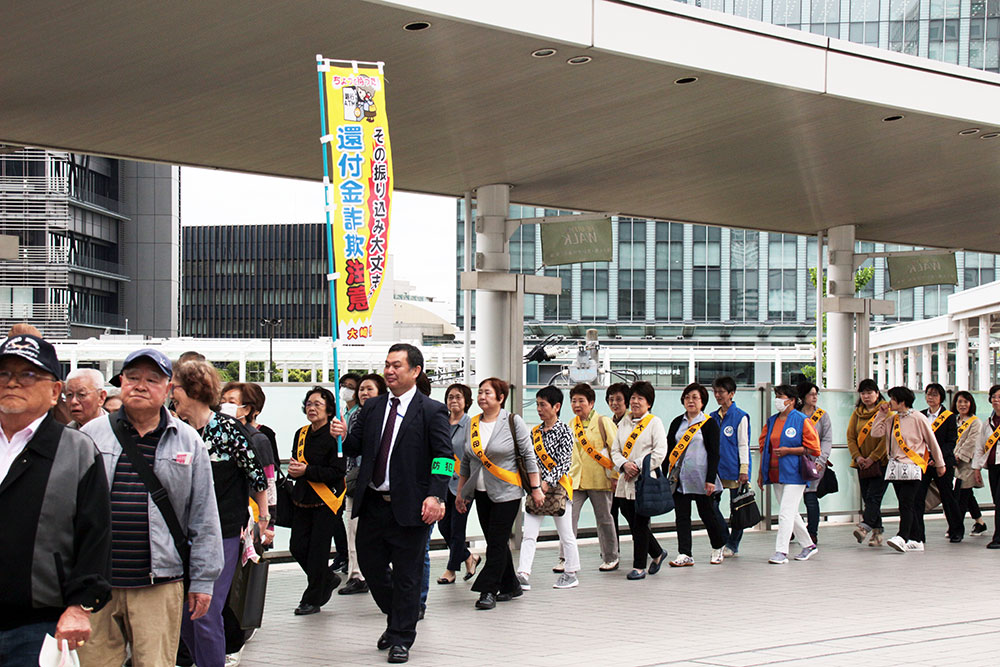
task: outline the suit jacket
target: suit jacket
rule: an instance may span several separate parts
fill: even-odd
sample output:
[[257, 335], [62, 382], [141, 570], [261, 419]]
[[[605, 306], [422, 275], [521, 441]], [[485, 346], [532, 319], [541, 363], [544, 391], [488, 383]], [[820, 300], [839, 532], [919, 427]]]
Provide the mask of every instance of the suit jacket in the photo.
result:
[[[935, 433], [935, 436], [945, 458], [946, 465], [954, 465], [955, 460], [954, 453], [955, 447], [957, 443], [957, 415], [952, 413], [941, 425]], [[928, 408], [920, 411], [926, 417], [929, 412]]]
[[[441, 403], [425, 396], [418, 391], [414, 396], [398, 428], [396, 439], [388, 464], [392, 510], [397, 523], [402, 526], [418, 526], [425, 525], [422, 519], [422, 503], [429, 495], [446, 499], [451, 474], [431, 474], [432, 460], [438, 458], [453, 461], [450, 423], [446, 407]], [[366, 491], [371, 483], [381, 442], [383, 421], [390, 393], [367, 400], [343, 443], [344, 453], [349, 456], [361, 456], [361, 462], [353, 504], [353, 517], [361, 516]]]

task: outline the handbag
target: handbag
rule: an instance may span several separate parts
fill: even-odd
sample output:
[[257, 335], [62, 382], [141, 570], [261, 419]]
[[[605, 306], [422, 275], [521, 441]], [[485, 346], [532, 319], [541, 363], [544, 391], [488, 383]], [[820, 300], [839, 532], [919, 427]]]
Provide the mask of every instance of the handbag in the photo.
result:
[[910, 461], [901, 461], [894, 459], [890, 459], [886, 468], [885, 477], [886, 481], [920, 481], [924, 473], [918, 465]]
[[530, 496], [532, 491], [530, 480], [523, 458], [520, 453], [517, 442], [517, 436], [515, 416], [512, 412], [508, 414], [508, 424], [514, 443], [514, 448], [517, 470], [522, 489]]
[[730, 515], [728, 524], [730, 530], [746, 530], [758, 524], [761, 520], [761, 514], [755, 498], [755, 493], [747, 482], [738, 487], [736, 494], [731, 497]]
[[813, 457], [805, 454], [799, 456], [800, 462], [799, 467], [802, 478], [807, 481], [814, 481], [819, 479], [823, 475], [822, 468]]
[[560, 484], [550, 486], [549, 490], [545, 493], [543, 502], [541, 506], [537, 506], [533, 498], [530, 494], [526, 497], [525, 507], [525, 511], [529, 514], [540, 516], [562, 516], [565, 514], [568, 495], [564, 487]]
[[654, 471], [650, 469], [651, 454], [647, 454], [643, 459], [642, 468], [636, 482], [635, 512], [643, 516], [650, 517], [668, 513], [674, 509], [673, 486], [668, 476], [664, 475], [658, 466]]
[[860, 479], [879, 478], [883, 478], [883, 469], [880, 461], [875, 461], [867, 468], [857, 467], [858, 473]]
[[261, 627], [263, 616], [269, 570], [269, 560], [261, 558], [256, 564], [250, 561], [237, 569], [229, 593], [226, 604], [230, 608], [242, 629], [247, 630]]
[[288, 528], [292, 527], [295, 507], [292, 498], [292, 491], [294, 484], [293, 480], [285, 475], [278, 465], [276, 476], [276, 492], [277, 502], [274, 519], [275, 525]]
[[817, 486], [816, 490], [817, 498], [821, 498], [825, 496], [839, 491], [839, 484], [835, 473], [832, 468], [832, 463], [828, 460], [826, 469]]

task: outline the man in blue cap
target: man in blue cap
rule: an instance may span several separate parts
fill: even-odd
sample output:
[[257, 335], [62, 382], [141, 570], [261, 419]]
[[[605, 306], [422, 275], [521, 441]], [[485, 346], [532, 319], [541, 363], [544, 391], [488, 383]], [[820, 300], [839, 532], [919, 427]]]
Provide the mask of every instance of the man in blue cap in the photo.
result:
[[188, 604], [192, 620], [204, 615], [210, 604], [214, 581], [219, 576], [224, 562], [219, 518], [207, 448], [195, 429], [170, 414], [164, 407], [171, 384], [172, 364], [160, 350], [148, 348], [132, 352], [125, 360], [120, 377], [122, 406], [117, 412], [90, 421], [80, 430], [93, 438], [103, 456], [111, 493], [111, 602], [93, 618], [92, 639], [79, 651], [84, 665], [121, 665], [126, 657], [126, 645], [131, 645], [133, 665], [174, 665], [178, 645], [183, 605]]

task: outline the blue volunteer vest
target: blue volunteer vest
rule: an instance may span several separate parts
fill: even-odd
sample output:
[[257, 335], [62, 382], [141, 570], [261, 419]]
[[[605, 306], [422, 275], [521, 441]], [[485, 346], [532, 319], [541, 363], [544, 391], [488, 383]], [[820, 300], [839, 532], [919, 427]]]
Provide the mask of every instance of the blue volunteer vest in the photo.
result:
[[[803, 447], [802, 436], [804, 424], [808, 419], [803, 413], [797, 410], [793, 410], [789, 414], [784, 423], [780, 439], [781, 447]], [[800, 456], [791, 455], [779, 458], [779, 483], [786, 484], [807, 484], [800, 474]], [[766, 426], [767, 433], [762, 461], [764, 483], [770, 483], [769, 474], [769, 464], [771, 455], [770, 446], [772, 431], [777, 418], [777, 414], [770, 416]]]
[[[734, 403], [729, 408], [724, 418], [720, 419], [718, 410], [711, 413], [711, 417], [717, 420], [720, 426], [720, 458], [718, 474], [721, 479], [732, 481], [737, 480], [739, 475], [738, 426], [743, 417], [747, 418], [747, 428], [748, 438], [751, 433], [749, 415]], [[752, 468], [752, 449], [750, 463]]]

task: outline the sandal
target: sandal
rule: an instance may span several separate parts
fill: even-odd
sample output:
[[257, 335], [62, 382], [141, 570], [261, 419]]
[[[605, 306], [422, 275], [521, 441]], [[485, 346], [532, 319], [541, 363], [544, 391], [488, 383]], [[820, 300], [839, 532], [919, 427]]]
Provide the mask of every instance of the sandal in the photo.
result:
[[473, 565], [471, 570], [467, 570], [463, 577], [463, 581], [467, 581], [474, 577], [476, 574], [477, 569], [481, 561], [481, 556], [477, 555], [472, 555]]
[[455, 584], [456, 578], [454, 577], [450, 579], [444, 576], [437, 578], [437, 584], [441, 585], [446, 584]]

